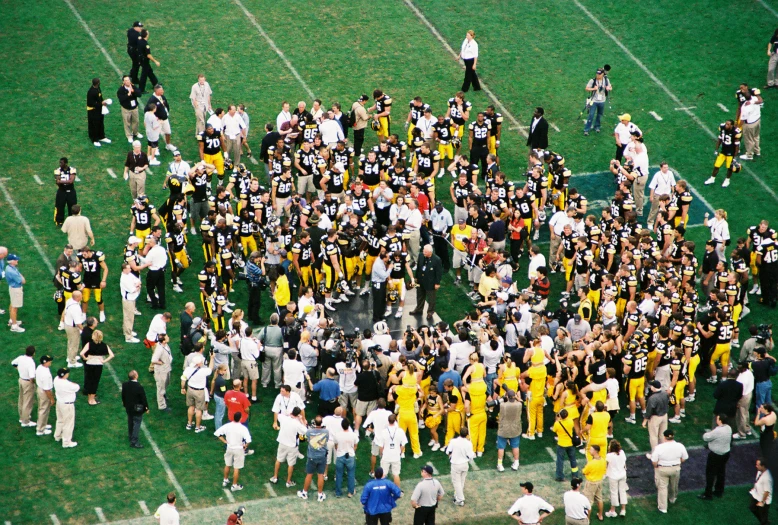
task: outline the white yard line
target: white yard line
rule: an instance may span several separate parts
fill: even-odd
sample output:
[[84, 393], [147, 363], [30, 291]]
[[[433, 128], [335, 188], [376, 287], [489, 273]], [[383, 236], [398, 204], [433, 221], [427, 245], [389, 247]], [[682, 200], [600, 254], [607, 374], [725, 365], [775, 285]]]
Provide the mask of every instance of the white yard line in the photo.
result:
[[[693, 194], [695, 198], [699, 199], [711, 212], [716, 209], [694, 188], [691, 184], [689, 184], [687, 179], [687, 184], [691, 193]], [[668, 164], [668, 168], [669, 168], [677, 174], [680, 179], [682, 176], [678, 170], [674, 168], [671, 168]]]
[[778, 11], [777, 11], [769, 5], [763, 0], [757, 0], [762, 6], [777, 18], [778, 18]]
[[277, 494], [274, 489], [271, 483], [269, 482], [268, 481], [265, 485], [266, 489], [267, 487], [268, 492], [273, 498], [277, 497]]
[[427, 462], [426, 465], [430, 466], [432, 469], [434, 477], [435, 476], [439, 475], [439, 472], [432, 462]]
[[554, 450], [550, 447], [545, 447], [545, 448], [549, 455], [552, 459], [556, 460], [556, 454]]
[[560, 128], [554, 123], [553, 122], [549, 122], [549, 125], [557, 132], [561, 132]]
[[[403, 0], [405, 4], [415, 15], [430, 31], [454, 59], [457, 59], [458, 54], [447, 42], [438, 31], [415, 5], [411, 0]], [[529, 137], [526, 129], [508, 110], [489, 88], [483, 80], [479, 78], [481, 87], [485, 94], [491, 99], [494, 104], [511, 123], [513, 127], [518, 128], [521, 133], [524, 137]], [[460, 65], [464, 70], [464, 67], [461, 63]], [[233, 1], [240, 2], [238, 0]]]
[[113, 60], [104, 46], [100, 42], [70, 0], [63, 0], [64, 2], [70, 9], [85, 31], [104, 56], [115, 72], [121, 77], [123, 73]]
[[[594, 15], [578, 0], [572, 0], [575, 5], [606, 35], [658, 86], [659, 86], [672, 101], [680, 107], [684, 107], [682, 101], [650, 70], [612, 33], [606, 28], [598, 18]], [[745, 163], [742, 170], [749, 174], [768, 193], [778, 202], [778, 194], [768, 185], [752, 170]], [[711, 139], [715, 140], [717, 136], [697, 115], [690, 110], [692, 108], [685, 108], [684, 110], [689, 116]], [[762, 5], [778, 17], [778, 14], [774, 11], [761, 0], [758, 0]]]
[[696, 106], [689, 106], [687, 107], [679, 107], [673, 108], [677, 111], [683, 111], [688, 113], [691, 109], [696, 109]]
[[60, 521], [58, 518], [55, 514], [51, 514], [50, 516], [51, 522], [52, 520], [53, 525], [60, 525]]
[[81, 180], [77, 175], [75, 178], [75, 182], [81, 182]]
[[315, 95], [308, 85], [284, 54], [270, 37], [259, 23], [256, 18], [244, 5], [240, 0], [232, 0], [242, 11], [259, 33], [282, 60], [293, 75], [303, 87], [311, 99], [316, 99]]
[[474, 470], [475, 471], [480, 471], [480, 469], [473, 459], [472, 458], [469, 462], [470, 468]]
[[624, 441], [632, 451], [636, 451], [639, 449], [638, 448], [632, 440], [628, 438], [624, 438]]
[[234, 504], [235, 500], [231, 490], [228, 488], [224, 488], [225, 498], [226, 496], [227, 500]]
[[[54, 267], [47, 256], [43, 248], [31, 229], [29, 225], [11, 196], [4, 182], [0, 180], [0, 191], [25, 231], [44, 264], [52, 275], [56, 273]], [[141, 423], [141, 429], [163, 467], [171, 483], [177, 491], [177, 495], [187, 508], [191, 508], [191, 504], [157, 444], [153, 439], [145, 423]], [[121, 383], [112, 364], [106, 363], [106, 367], [113, 379], [117, 387], [121, 388]], [[53, 522], [56, 517], [55, 515], [51, 515]], [[54, 525], [60, 525], [57, 520]]]
[[724, 104], [720, 103], [717, 104], [720, 109], [725, 112], [729, 112], [729, 110]]
[[655, 111], [650, 111], [649, 114], [650, 115], [658, 121], [662, 121], [663, 119], [662, 117], [658, 115]]
[[107, 171], [110, 177], [116, 180], [117, 176], [113, 169], [109, 168], [108, 167]]
[[141, 500], [138, 503], [142, 511], [145, 516], [149, 516], [150, 515], [150, 511], [145, 501]]
[[255, 165], [258, 165], [259, 163], [254, 156], [250, 157], [249, 158], [250, 162]]
[[97, 507], [94, 509], [99, 521], [99, 523], [103, 524], [108, 522], [107, 521], [105, 515], [101, 507]]
[[36, 173], [33, 178], [35, 178], [34, 179], [38, 185], [42, 185], [44, 184], [40, 178]]

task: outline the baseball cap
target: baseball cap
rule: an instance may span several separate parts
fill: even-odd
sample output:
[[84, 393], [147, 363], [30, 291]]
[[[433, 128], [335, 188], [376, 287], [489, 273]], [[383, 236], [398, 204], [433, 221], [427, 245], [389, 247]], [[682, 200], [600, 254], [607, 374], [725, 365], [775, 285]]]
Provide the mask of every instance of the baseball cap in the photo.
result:
[[174, 156], [181, 156], [181, 152], [179, 150], [175, 150], [173, 153]]
[[57, 376], [61, 378], [68, 374], [70, 372], [69, 368], [65, 367], [61, 368], [57, 371]]
[[141, 242], [141, 239], [136, 236], [130, 236], [128, 240], [128, 244], [136, 244]]
[[54, 361], [53, 360], [52, 356], [48, 355], [45, 355], [41, 356], [40, 360], [40, 364], [44, 364], [50, 362]]
[[582, 316], [579, 314], [574, 314], [573, 319], [574, 317], [575, 322], [580, 322], [582, 320]]
[[457, 224], [463, 224], [467, 221], [466, 220], [465, 218], [459, 218], [457, 222], [459, 223]]
[[596, 71], [597, 74], [602, 74], [604, 73], [604, 69], [602, 68], [598, 68]]
[[510, 275], [507, 275], [502, 278], [502, 283], [509, 284], [513, 283], [512, 282], [512, 279]]
[[617, 119], [621, 120], [631, 121], [631, 115], [628, 113], [624, 113], [626, 114], [619, 115]]
[[649, 382], [649, 386], [653, 389], [657, 389], [657, 390], [661, 389], [661, 384], [659, 381], [655, 380]]
[[509, 299], [509, 295], [507, 293], [503, 292], [497, 292], [496, 297], [504, 301], [506, 301]]
[[18, 255], [14, 254], [10, 254], [7, 258], [8, 261], [18, 261], [20, 260]]
[[360, 96], [358, 100], [361, 101], [368, 101], [369, 99], [368, 95], [364, 94]]
[[428, 465], [424, 465], [421, 470], [431, 475], [433, 475], [433, 470], [432, 466]]
[[140, 27], [140, 28], [144, 27], [142, 23], [143, 22], [137, 21], [136, 20], [133, 24], [134, 29], [135, 28]]
[[571, 480], [571, 486], [573, 489], [577, 489], [582, 483], [582, 479], [574, 477]]
[[663, 434], [665, 438], [669, 438], [674, 437], [674, 432], [672, 429], [668, 429], [664, 431]]
[[520, 487], [527, 489], [530, 493], [531, 492], [534, 490], [534, 486], [533, 483], [528, 481], [520, 484]]

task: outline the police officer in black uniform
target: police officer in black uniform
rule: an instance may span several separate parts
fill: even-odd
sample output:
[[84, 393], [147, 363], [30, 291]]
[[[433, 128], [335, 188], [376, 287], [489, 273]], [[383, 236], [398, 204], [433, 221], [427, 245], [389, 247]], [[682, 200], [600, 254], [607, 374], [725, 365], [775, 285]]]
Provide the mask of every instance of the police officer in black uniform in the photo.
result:
[[132, 26], [132, 27], [127, 30], [127, 53], [131, 60], [132, 64], [129, 75], [133, 84], [138, 84], [138, 73], [140, 66], [140, 61], [137, 48], [138, 40], [143, 29], [143, 24], [139, 21], [135, 21]]
[[136, 51], [141, 71], [141, 75], [138, 83], [140, 90], [140, 95], [145, 94], [146, 81], [149, 80], [152, 86], [158, 85], [158, 80], [151, 67], [151, 62], [154, 62], [159, 68], [160, 64], [159, 61], [155, 59], [151, 53], [150, 47], [148, 41], [149, 34], [147, 30], [142, 29], [139, 37], [137, 43]]

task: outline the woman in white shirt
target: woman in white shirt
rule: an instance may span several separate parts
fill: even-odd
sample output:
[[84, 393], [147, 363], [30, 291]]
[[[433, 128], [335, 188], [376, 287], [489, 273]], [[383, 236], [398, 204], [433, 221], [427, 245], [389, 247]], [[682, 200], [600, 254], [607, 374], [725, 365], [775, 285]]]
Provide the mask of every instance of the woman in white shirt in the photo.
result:
[[463, 61], [466, 69], [465, 76], [462, 88], [462, 92], [467, 92], [472, 84], [474, 91], [481, 91], [480, 83], [476, 73], [476, 69], [479, 53], [478, 44], [475, 40], [475, 34], [473, 30], [468, 30], [464, 41], [461, 46], [460, 52], [457, 59]]
[[405, 198], [402, 196], [398, 196], [394, 204], [391, 205], [390, 210], [390, 220], [391, 224], [396, 224], [398, 219], [407, 220], [410, 213], [410, 211], [405, 203]]
[[617, 440], [611, 440], [606, 458], [607, 467], [606, 474], [610, 484], [611, 504], [611, 508], [605, 515], [608, 517], [617, 517], [616, 507], [620, 506], [621, 509], [618, 515], [626, 517], [627, 493], [628, 488], [627, 481], [626, 463], [627, 458], [620, 444]]
[[714, 213], [714, 218], [709, 220], [709, 215], [705, 212], [704, 225], [710, 229], [711, 233], [711, 239], [717, 243], [715, 250], [720, 261], [726, 261], [725, 248], [729, 244], [730, 238], [730, 234], [727, 219], [727, 212], [723, 209], [717, 209]]
[[632, 194], [635, 201], [635, 208], [638, 216], [642, 216], [644, 207], [645, 187], [647, 183], [649, 168], [649, 161], [646, 144], [644, 144], [642, 134], [638, 131], [631, 131], [631, 141], [625, 149], [624, 153], [625, 157], [629, 158], [633, 161], [635, 168], [641, 173], [633, 182]]
[[147, 157], [148, 155], [150, 165], [158, 165], [161, 163], [156, 158], [158, 151], [158, 142], [160, 137], [161, 127], [161, 123], [155, 114], [156, 106], [152, 103], [147, 106], [144, 116], [144, 123], [146, 132], [147, 144]]

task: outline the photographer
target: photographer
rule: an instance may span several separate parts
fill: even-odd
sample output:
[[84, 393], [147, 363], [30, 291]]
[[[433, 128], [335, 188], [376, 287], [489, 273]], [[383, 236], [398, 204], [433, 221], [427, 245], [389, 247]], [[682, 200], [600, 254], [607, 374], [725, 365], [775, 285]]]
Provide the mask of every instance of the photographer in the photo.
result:
[[308, 374], [306, 366], [298, 358], [296, 349], [290, 349], [287, 355], [287, 359], [284, 359], [282, 366], [283, 377], [285, 383], [291, 386], [293, 392], [300, 396], [301, 400], [306, 398], [306, 383], [312, 391], [313, 385]]
[[379, 391], [379, 385], [383, 385], [376, 367], [376, 363], [371, 363], [370, 359], [364, 358], [361, 362], [361, 370], [357, 375], [354, 383], [357, 388], [357, 398], [354, 424], [355, 428], [360, 428], [363, 419], [369, 415], [375, 409], [382, 392]]
[[487, 387], [487, 396], [491, 397], [493, 392], [493, 386], [494, 382], [497, 377], [497, 369], [501, 361], [504, 350], [501, 340], [495, 331], [491, 330], [490, 331], [482, 330], [480, 338], [480, 354], [483, 358], [483, 362], [486, 372], [485, 380]]
[[596, 76], [588, 81], [585, 89], [589, 95], [586, 104], [588, 115], [584, 129], [584, 135], [587, 136], [592, 128], [598, 133], [600, 132], [600, 125], [602, 116], [604, 112], [604, 106], [609, 93], [613, 88], [607, 76], [604, 68], [598, 68], [596, 71]]
[[281, 370], [283, 355], [283, 333], [279, 325], [279, 315], [275, 313], [270, 316], [270, 325], [262, 329], [259, 338], [264, 348], [265, 359], [262, 363], [262, 371], [261, 378], [263, 388], [268, 388], [271, 378], [271, 369], [275, 384], [275, 389], [281, 388], [282, 380]]
[[[360, 369], [356, 361], [347, 361], [350, 356], [342, 352], [340, 361], [336, 363], [335, 368], [338, 374], [340, 390], [339, 405], [348, 414], [349, 407], [356, 417], [357, 393], [357, 388], [355, 384], [357, 373]], [[357, 359], [356, 355], [352, 358]]]
[[259, 316], [259, 312], [261, 304], [261, 296], [263, 277], [265, 274], [264, 259], [260, 251], [255, 251], [250, 254], [246, 265], [246, 269], [245, 273], [248, 290], [248, 300], [247, 317], [252, 324], [260, 324], [261, 320]]
[[461, 374], [469, 362], [469, 356], [476, 350], [470, 341], [470, 333], [464, 328], [460, 328], [458, 334], [458, 342], [451, 344], [449, 348], [449, 368], [455, 370]]
[[522, 411], [523, 405], [516, 392], [509, 389], [504, 397], [497, 400], [499, 407], [499, 418], [497, 434], [497, 471], [504, 472], [503, 459], [506, 446], [510, 444], [513, 456], [513, 461], [511, 466], [512, 470], [517, 471], [519, 467], [519, 451], [520, 437], [522, 433]]
[[749, 325], [749, 332], [751, 336], [744, 342], [740, 351], [739, 362], [753, 362], [756, 358], [756, 347], [765, 347], [768, 353], [774, 348], [774, 342], [772, 338], [772, 329], [771, 325], [761, 325], [758, 327], [755, 325]]
[[754, 374], [755, 390], [755, 405], [758, 410], [762, 405], [771, 403], [772, 398], [771, 396], [772, 384], [771, 377], [778, 373], [778, 368], [776, 365], [776, 359], [767, 353], [767, 349], [763, 346], [760, 346], [755, 349], [756, 355], [756, 360], [751, 363], [751, 368]]
[[316, 339], [312, 339], [310, 331], [304, 330], [300, 336], [300, 340], [297, 347], [300, 358], [305, 367], [308, 374], [318, 377], [318, 371], [317, 371], [319, 351], [318, 341]]

